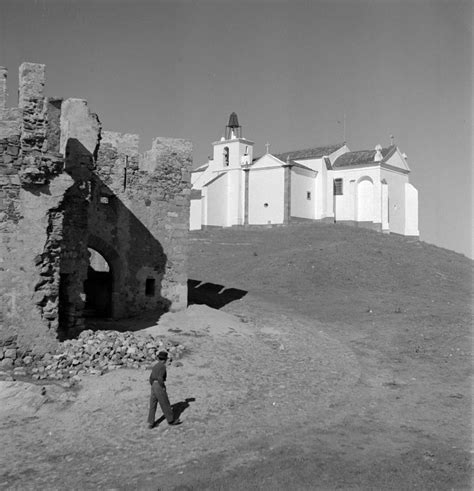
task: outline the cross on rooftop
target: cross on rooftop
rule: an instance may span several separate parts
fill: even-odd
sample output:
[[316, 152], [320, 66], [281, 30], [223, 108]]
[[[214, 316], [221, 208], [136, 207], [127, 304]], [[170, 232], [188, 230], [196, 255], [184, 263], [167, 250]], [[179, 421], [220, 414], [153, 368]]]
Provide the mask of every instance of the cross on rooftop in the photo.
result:
[[266, 150], [267, 155], [269, 152], [270, 143], [267, 143], [265, 144]]

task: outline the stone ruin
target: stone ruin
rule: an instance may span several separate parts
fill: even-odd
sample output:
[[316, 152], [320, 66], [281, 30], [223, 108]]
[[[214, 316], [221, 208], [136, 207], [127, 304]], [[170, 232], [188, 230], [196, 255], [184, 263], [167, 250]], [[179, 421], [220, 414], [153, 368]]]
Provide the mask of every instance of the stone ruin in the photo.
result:
[[6, 69], [0, 66], [0, 345], [15, 340], [15, 344], [29, 351], [46, 352], [56, 346], [59, 341], [76, 336], [85, 329], [87, 317], [125, 318], [147, 311], [161, 312], [184, 309], [187, 304], [186, 249], [189, 217], [190, 173], [192, 162], [192, 147], [189, 141], [171, 138], [156, 138], [150, 151], [139, 155], [137, 135], [103, 131], [98, 117], [90, 111], [86, 101], [81, 99], [59, 99], [44, 96], [45, 65], [24, 62], [20, 67], [18, 107], [6, 108]]

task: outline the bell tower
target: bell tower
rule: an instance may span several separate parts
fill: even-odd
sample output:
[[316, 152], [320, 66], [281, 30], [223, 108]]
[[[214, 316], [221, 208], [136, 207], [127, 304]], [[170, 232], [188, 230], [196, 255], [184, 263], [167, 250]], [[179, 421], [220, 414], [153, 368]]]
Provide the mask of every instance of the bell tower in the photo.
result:
[[237, 138], [241, 138], [242, 136], [242, 128], [239, 124], [237, 114], [234, 112], [232, 112], [229, 118], [229, 121], [227, 127], [226, 125], [225, 134], [225, 139], [227, 140], [231, 140]]
[[219, 195], [221, 216], [219, 220], [221, 226], [243, 225], [245, 215], [246, 181], [253, 157], [253, 148], [254, 142], [243, 138], [240, 124], [236, 113], [232, 112], [225, 128], [225, 132], [221, 139], [213, 143], [213, 151], [212, 170], [218, 178], [206, 192], [214, 192]]
[[225, 132], [221, 140], [213, 143], [213, 160], [217, 169], [222, 170], [240, 169], [244, 165], [250, 165], [253, 158], [253, 142], [242, 137], [242, 128], [239, 123], [237, 113], [231, 112], [228, 122], [225, 128]]

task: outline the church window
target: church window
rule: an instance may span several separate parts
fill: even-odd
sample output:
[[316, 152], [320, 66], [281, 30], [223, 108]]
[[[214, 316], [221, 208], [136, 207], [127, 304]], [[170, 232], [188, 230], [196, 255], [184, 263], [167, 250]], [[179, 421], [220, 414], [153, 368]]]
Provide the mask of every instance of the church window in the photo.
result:
[[341, 178], [336, 178], [338, 179], [334, 179], [334, 195], [343, 195], [343, 179]]
[[229, 166], [229, 148], [225, 146], [223, 154], [223, 158], [224, 166]]
[[311, 192], [309, 191], [307, 191], [306, 196], [307, 200], [311, 200]]

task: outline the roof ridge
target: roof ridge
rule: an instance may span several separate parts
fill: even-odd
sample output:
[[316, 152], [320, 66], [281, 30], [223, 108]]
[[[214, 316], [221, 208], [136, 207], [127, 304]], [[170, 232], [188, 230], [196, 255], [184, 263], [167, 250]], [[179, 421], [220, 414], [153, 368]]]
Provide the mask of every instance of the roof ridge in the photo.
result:
[[303, 148], [296, 149], [283, 152], [279, 152], [279, 153], [274, 155], [291, 153], [300, 152], [322, 148], [333, 147], [341, 148], [342, 146], [346, 145], [346, 142], [339, 142], [335, 143], [331, 143]]

